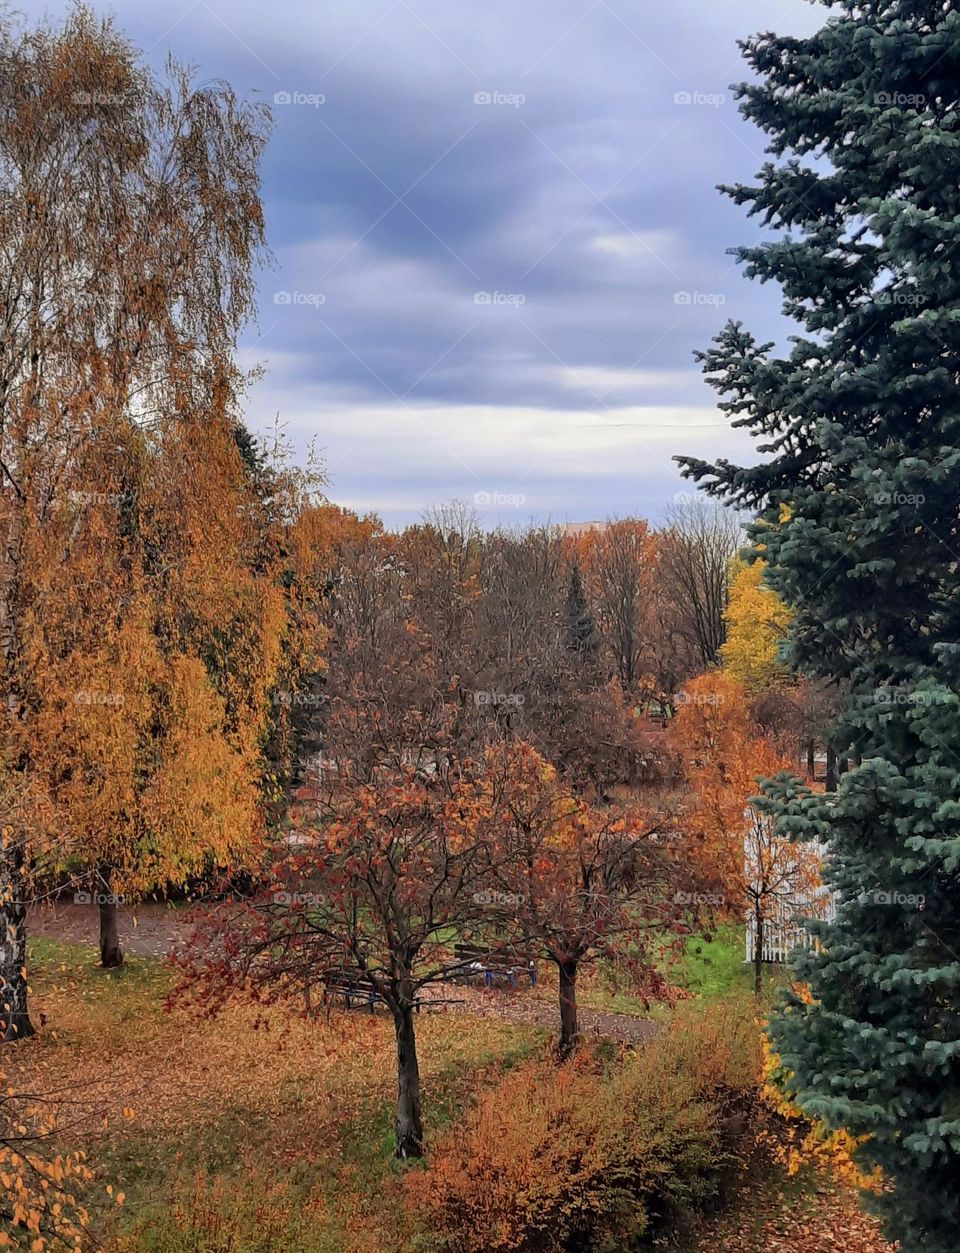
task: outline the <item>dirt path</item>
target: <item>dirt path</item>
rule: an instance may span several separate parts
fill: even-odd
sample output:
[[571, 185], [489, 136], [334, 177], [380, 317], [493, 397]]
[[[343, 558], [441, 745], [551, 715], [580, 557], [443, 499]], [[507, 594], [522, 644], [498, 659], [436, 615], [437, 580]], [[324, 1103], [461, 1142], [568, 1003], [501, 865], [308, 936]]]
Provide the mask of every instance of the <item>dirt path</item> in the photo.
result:
[[[147, 902], [133, 909], [123, 906], [118, 907], [118, 925], [122, 951], [142, 957], [162, 958], [174, 950], [184, 940], [190, 929], [189, 911], [185, 908]], [[99, 942], [99, 921], [96, 906], [88, 904], [79, 904], [61, 899], [47, 901], [28, 910], [28, 936], [88, 946], [96, 948]]]
[[[188, 936], [191, 925], [189, 908], [148, 902], [134, 908], [119, 907], [118, 927], [123, 951], [140, 957], [161, 958], [176, 950]], [[449, 1009], [484, 1016], [490, 1015], [555, 1031], [558, 1025], [558, 1010], [553, 1004], [517, 990], [501, 987], [488, 989], [469, 984], [458, 983], [438, 986], [433, 996], [459, 999], [465, 1003]], [[98, 942], [98, 915], [95, 906], [60, 899], [46, 902], [30, 909], [27, 932], [32, 936], [97, 948]], [[636, 1044], [647, 1040], [660, 1029], [658, 1023], [631, 1015], [584, 1008], [580, 1012], [581, 1031], [585, 1037], [604, 1036]]]
[[[555, 1031], [558, 1027], [558, 1008], [553, 1004], [520, 991], [515, 992], [505, 988], [487, 989], [469, 985], [457, 984], [454, 991], [447, 993], [445, 984], [444, 993], [465, 999], [465, 1011], [482, 1015], [491, 1014], [508, 1020], [542, 1027]], [[639, 1043], [649, 1039], [661, 1029], [661, 1023], [629, 1014], [580, 1008], [579, 1015], [581, 1034], [585, 1037], [609, 1037], [629, 1043]]]

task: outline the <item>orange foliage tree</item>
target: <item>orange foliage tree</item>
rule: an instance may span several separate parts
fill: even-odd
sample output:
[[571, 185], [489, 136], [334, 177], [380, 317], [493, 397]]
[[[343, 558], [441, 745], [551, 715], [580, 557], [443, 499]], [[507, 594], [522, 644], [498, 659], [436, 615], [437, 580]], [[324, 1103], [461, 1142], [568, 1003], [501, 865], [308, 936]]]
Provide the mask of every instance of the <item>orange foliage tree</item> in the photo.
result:
[[[86, 523], [71, 516], [91, 502], [70, 492], [113, 494], [110, 478], [139, 431], [171, 424], [225, 420], [236, 404], [243, 383], [234, 361], [235, 338], [253, 309], [252, 269], [264, 241], [257, 166], [269, 123], [264, 109], [243, 104], [223, 83], [195, 87], [188, 72], [174, 65], [163, 82], [138, 65], [137, 53], [105, 22], [78, 8], [59, 30], [43, 26], [15, 33], [5, 26], [0, 57], [0, 177], [6, 193], [0, 224], [6, 295], [0, 320], [0, 755], [11, 772], [33, 774], [37, 708], [47, 699], [46, 655], [33, 636], [55, 576], [70, 558]], [[26, 829], [15, 832], [0, 851], [0, 968], [4, 1040], [29, 1034], [24, 923], [28, 871], [45, 852]], [[139, 654], [137, 572], [123, 573], [130, 602], [117, 620], [103, 609], [96, 572], [85, 593], [74, 583], [73, 617], [94, 608], [107, 662]], [[129, 757], [129, 734], [111, 725], [105, 740]], [[54, 670], [72, 650], [70, 634], [58, 644]], [[113, 583], [118, 568], [110, 561], [104, 575]], [[86, 690], [105, 691], [102, 677]], [[106, 774], [111, 760], [93, 767]]]
[[558, 1053], [565, 1058], [574, 1048], [578, 1035], [577, 977], [583, 965], [605, 959], [628, 967], [636, 986], [648, 994], [664, 995], [668, 988], [661, 969], [667, 938], [678, 919], [672, 886], [678, 876], [674, 856], [677, 840], [672, 814], [666, 805], [645, 807], [635, 804], [623, 807], [591, 805], [561, 783], [554, 768], [527, 744], [518, 743], [495, 750], [504, 760], [503, 774], [510, 780], [501, 797], [506, 820], [502, 827], [505, 850], [499, 862], [497, 905], [486, 927], [491, 945], [514, 939], [554, 964], [558, 972], [560, 1032]]
[[183, 882], [212, 868], [249, 863], [256, 855], [261, 830], [260, 747], [269, 710], [268, 695], [278, 669], [285, 606], [271, 569], [252, 569], [256, 521], [230, 425], [209, 420], [165, 429], [163, 442], [138, 440], [136, 462], [123, 462], [112, 477], [102, 469], [99, 490], [75, 489], [57, 517], [73, 536], [66, 558], [37, 593], [30, 637], [36, 694], [28, 741], [33, 773], [45, 783], [60, 820], [60, 862], [93, 890], [101, 914], [101, 962], [110, 967], [122, 961], [116, 921], [116, 902]]
[[366, 781], [343, 778], [321, 820], [315, 811], [303, 810], [295, 817], [299, 850], [274, 865], [268, 888], [230, 911], [217, 910], [202, 921], [184, 958], [182, 990], [213, 1008], [232, 995], [251, 995], [261, 1001], [308, 994], [315, 985], [353, 986], [357, 995], [386, 1006], [394, 1021], [397, 1049], [396, 1155], [403, 1158], [421, 1156], [423, 1143], [419, 1066], [414, 1015], [424, 989], [452, 975], [459, 965], [450, 955], [449, 932], [467, 936], [484, 921], [487, 893], [502, 854], [503, 794], [511, 786], [499, 762], [473, 763], [456, 759], [451, 748], [442, 769], [401, 764], [377, 771]]
[[764, 940], [772, 924], [787, 923], [804, 914], [818, 914], [824, 903], [820, 889], [819, 854], [809, 846], [777, 835], [760, 787], [761, 780], [788, 776], [788, 763], [768, 738], [756, 734], [745, 687], [722, 672], [712, 671], [689, 683], [680, 695], [678, 713], [671, 727], [672, 741], [680, 759], [688, 793], [686, 827], [692, 858], [712, 888], [711, 902], [742, 917], [747, 910], [753, 926], [755, 986], [758, 995], [761, 989]]

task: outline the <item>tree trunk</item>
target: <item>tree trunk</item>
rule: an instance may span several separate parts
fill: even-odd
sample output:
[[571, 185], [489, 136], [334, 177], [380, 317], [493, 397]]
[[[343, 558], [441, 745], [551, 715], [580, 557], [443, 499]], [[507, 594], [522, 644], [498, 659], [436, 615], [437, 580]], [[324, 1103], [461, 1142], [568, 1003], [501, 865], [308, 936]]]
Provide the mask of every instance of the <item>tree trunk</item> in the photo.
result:
[[578, 965], [576, 960], [558, 962], [559, 970], [560, 1038], [558, 1050], [561, 1057], [566, 1058], [570, 1055], [575, 1047], [579, 1032], [576, 993], [576, 984]]
[[815, 751], [815, 743], [812, 738], [807, 741], [806, 751], [807, 771], [807, 777], [810, 782], [814, 781], [816, 768]]
[[[0, 1041], [7, 1042], [28, 1037], [35, 1033], [28, 1014], [28, 988], [26, 974], [25, 832], [9, 829], [0, 838]], [[25, 510], [23, 500], [14, 494], [0, 573], [0, 662], [2, 666], [3, 699], [9, 721], [14, 724], [21, 719], [22, 705], [17, 677], [20, 643], [17, 629], [19, 593], [25, 523]]]
[[100, 934], [100, 947], [101, 967], [106, 968], [116, 968], [122, 965], [123, 959], [117, 925], [117, 909], [116, 898], [111, 889], [110, 869], [102, 867], [98, 876], [102, 889], [98, 893], [98, 899]]
[[837, 758], [834, 749], [828, 744], [826, 750], [827, 761], [825, 791], [829, 792], [836, 792], [837, 788]]
[[397, 1052], [398, 1093], [395, 1122], [396, 1154], [397, 1158], [420, 1158], [423, 1153], [423, 1132], [421, 1112], [419, 1066], [417, 1057], [412, 997], [401, 997], [398, 1008], [394, 1010]]
[[756, 998], [760, 999], [762, 992], [762, 980], [764, 933], [764, 920], [762, 911], [758, 909], [754, 913], [755, 929], [754, 962], [754, 990]]
[[26, 945], [23, 859], [24, 855], [22, 840], [17, 836], [6, 836], [0, 855], [0, 1042], [10, 1042], [33, 1035], [35, 1031], [28, 1016], [28, 989], [26, 975]]

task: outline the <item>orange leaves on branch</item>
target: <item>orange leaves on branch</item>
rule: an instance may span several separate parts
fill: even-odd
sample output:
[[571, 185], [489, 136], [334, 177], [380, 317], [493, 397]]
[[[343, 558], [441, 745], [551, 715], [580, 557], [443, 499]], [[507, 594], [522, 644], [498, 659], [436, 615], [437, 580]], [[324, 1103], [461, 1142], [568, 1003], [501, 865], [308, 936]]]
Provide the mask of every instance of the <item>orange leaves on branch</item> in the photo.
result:
[[75, 1195], [91, 1181], [92, 1175], [82, 1152], [47, 1154], [43, 1147], [56, 1131], [55, 1117], [42, 1104], [25, 1100], [12, 1088], [6, 1087], [0, 1101], [0, 1108], [6, 1129], [0, 1139], [0, 1209], [7, 1214], [9, 1229], [0, 1235], [0, 1247], [25, 1248], [36, 1250], [72, 1245], [81, 1246], [89, 1224], [89, 1213]]

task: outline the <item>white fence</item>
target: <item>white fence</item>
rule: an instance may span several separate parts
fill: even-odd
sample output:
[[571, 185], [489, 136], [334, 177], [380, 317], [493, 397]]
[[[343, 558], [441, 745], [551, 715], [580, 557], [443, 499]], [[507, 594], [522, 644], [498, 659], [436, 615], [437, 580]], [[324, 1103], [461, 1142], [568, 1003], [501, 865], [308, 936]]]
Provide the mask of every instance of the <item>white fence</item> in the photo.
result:
[[[793, 898], [777, 900], [773, 917], [764, 918], [763, 927], [763, 938], [761, 958], [764, 962], [784, 963], [795, 948], [815, 948], [819, 943], [800, 920], [806, 918], [833, 922], [836, 916], [836, 898], [829, 888], [821, 887], [807, 893], [798, 892]], [[756, 949], [756, 919], [751, 911], [747, 916], [745, 947], [745, 962], [754, 962]], [[812, 844], [811, 848], [822, 859], [828, 851], [825, 844]]]
[[[763, 926], [763, 941], [761, 958], [764, 962], [784, 963], [795, 948], [815, 948], [818, 942], [798, 919], [804, 917], [832, 921], [835, 917], [835, 900], [829, 891], [821, 902], [811, 907], [811, 903], [792, 910], [790, 918], [765, 920]], [[747, 919], [745, 950], [745, 962], [750, 963], [754, 962], [756, 943], [756, 923], [752, 915]]]

